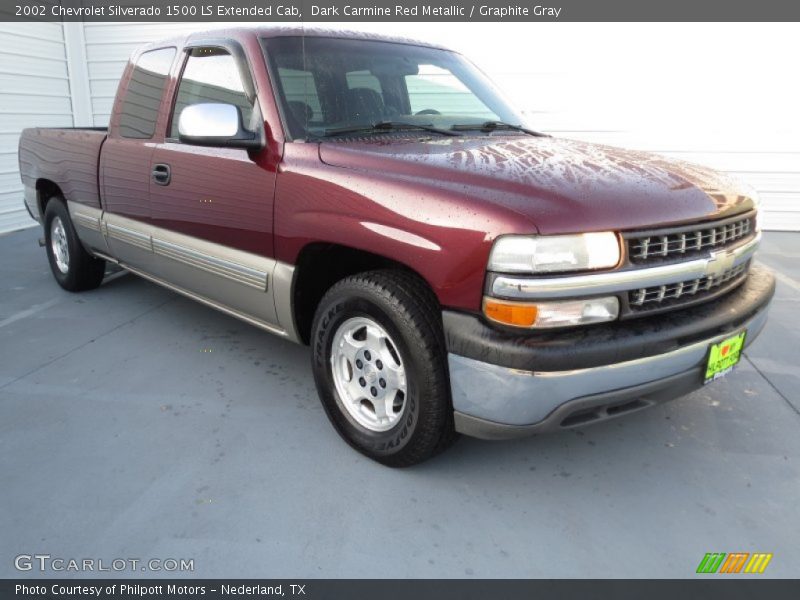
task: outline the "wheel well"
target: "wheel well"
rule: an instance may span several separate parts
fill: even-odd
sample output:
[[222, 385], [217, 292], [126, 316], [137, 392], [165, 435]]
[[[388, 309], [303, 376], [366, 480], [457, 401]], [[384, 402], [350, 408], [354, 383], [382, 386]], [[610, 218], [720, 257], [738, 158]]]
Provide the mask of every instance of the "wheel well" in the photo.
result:
[[44, 223], [44, 215], [47, 203], [52, 197], [57, 195], [63, 197], [63, 194], [58, 185], [52, 181], [47, 179], [39, 179], [36, 181], [37, 199], [40, 217]]
[[392, 268], [406, 271], [419, 276], [416, 272], [401, 263], [385, 257], [364, 251], [335, 244], [315, 243], [307, 246], [302, 250], [296, 264], [296, 278], [294, 284], [293, 299], [295, 322], [300, 339], [305, 343], [309, 343], [313, 318], [319, 302], [330, 287], [345, 277], [370, 270]]

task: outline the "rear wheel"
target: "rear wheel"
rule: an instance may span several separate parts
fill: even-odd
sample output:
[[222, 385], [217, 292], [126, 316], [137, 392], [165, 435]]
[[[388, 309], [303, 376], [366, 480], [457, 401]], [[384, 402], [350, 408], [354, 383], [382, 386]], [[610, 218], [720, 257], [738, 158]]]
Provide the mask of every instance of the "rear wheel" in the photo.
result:
[[414, 275], [400, 271], [372, 271], [343, 279], [330, 289], [319, 304], [312, 327], [313, 365], [316, 386], [327, 415], [338, 432], [350, 445], [374, 460], [393, 467], [410, 466], [430, 458], [445, 448], [455, 439], [444, 345], [438, 306], [428, 287]]
[[46, 205], [44, 222], [46, 249], [52, 273], [61, 287], [72, 292], [82, 291], [96, 288], [101, 284], [105, 270], [105, 262], [90, 255], [82, 245], [73, 226], [68, 210], [63, 200], [59, 197], [54, 197]]

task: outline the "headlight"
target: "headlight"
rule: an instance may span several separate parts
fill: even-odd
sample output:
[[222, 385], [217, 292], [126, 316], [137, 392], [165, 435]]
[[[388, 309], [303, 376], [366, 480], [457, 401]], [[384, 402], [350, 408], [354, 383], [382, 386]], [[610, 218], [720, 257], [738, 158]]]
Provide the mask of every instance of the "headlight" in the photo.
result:
[[617, 235], [612, 232], [590, 233], [553, 236], [504, 236], [497, 239], [492, 249], [489, 260], [489, 270], [506, 273], [544, 273], [601, 269], [615, 267], [620, 261], [620, 245]]

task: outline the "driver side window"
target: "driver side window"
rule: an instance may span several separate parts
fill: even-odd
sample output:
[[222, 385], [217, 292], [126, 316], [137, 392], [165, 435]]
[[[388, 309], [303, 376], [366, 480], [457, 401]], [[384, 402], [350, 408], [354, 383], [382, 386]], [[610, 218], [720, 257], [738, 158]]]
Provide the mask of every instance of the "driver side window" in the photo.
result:
[[175, 101], [171, 118], [170, 137], [177, 139], [179, 134], [178, 125], [181, 112], [186, 106], [202, 103], [222, 103], [235, 105], [240, 109], [244, 126], [248, 127], [252, 119], [253, 107], [247, 97], [236, 61], [227, 51], [219, 48], [196, 48], [191, 51], [182, 75]]

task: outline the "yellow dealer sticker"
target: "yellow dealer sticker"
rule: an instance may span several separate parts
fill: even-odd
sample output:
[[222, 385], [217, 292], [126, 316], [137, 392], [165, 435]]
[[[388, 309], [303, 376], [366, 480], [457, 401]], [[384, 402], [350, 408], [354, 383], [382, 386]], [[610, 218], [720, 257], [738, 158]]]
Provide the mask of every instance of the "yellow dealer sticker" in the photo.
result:
[[728, 374], [740, 360], [745, 341], [746, 331], [742, 331], [736, 335], [728, 338], [718, 343], [711, 345], [706, 369], [704, 383], [708, 383]]

